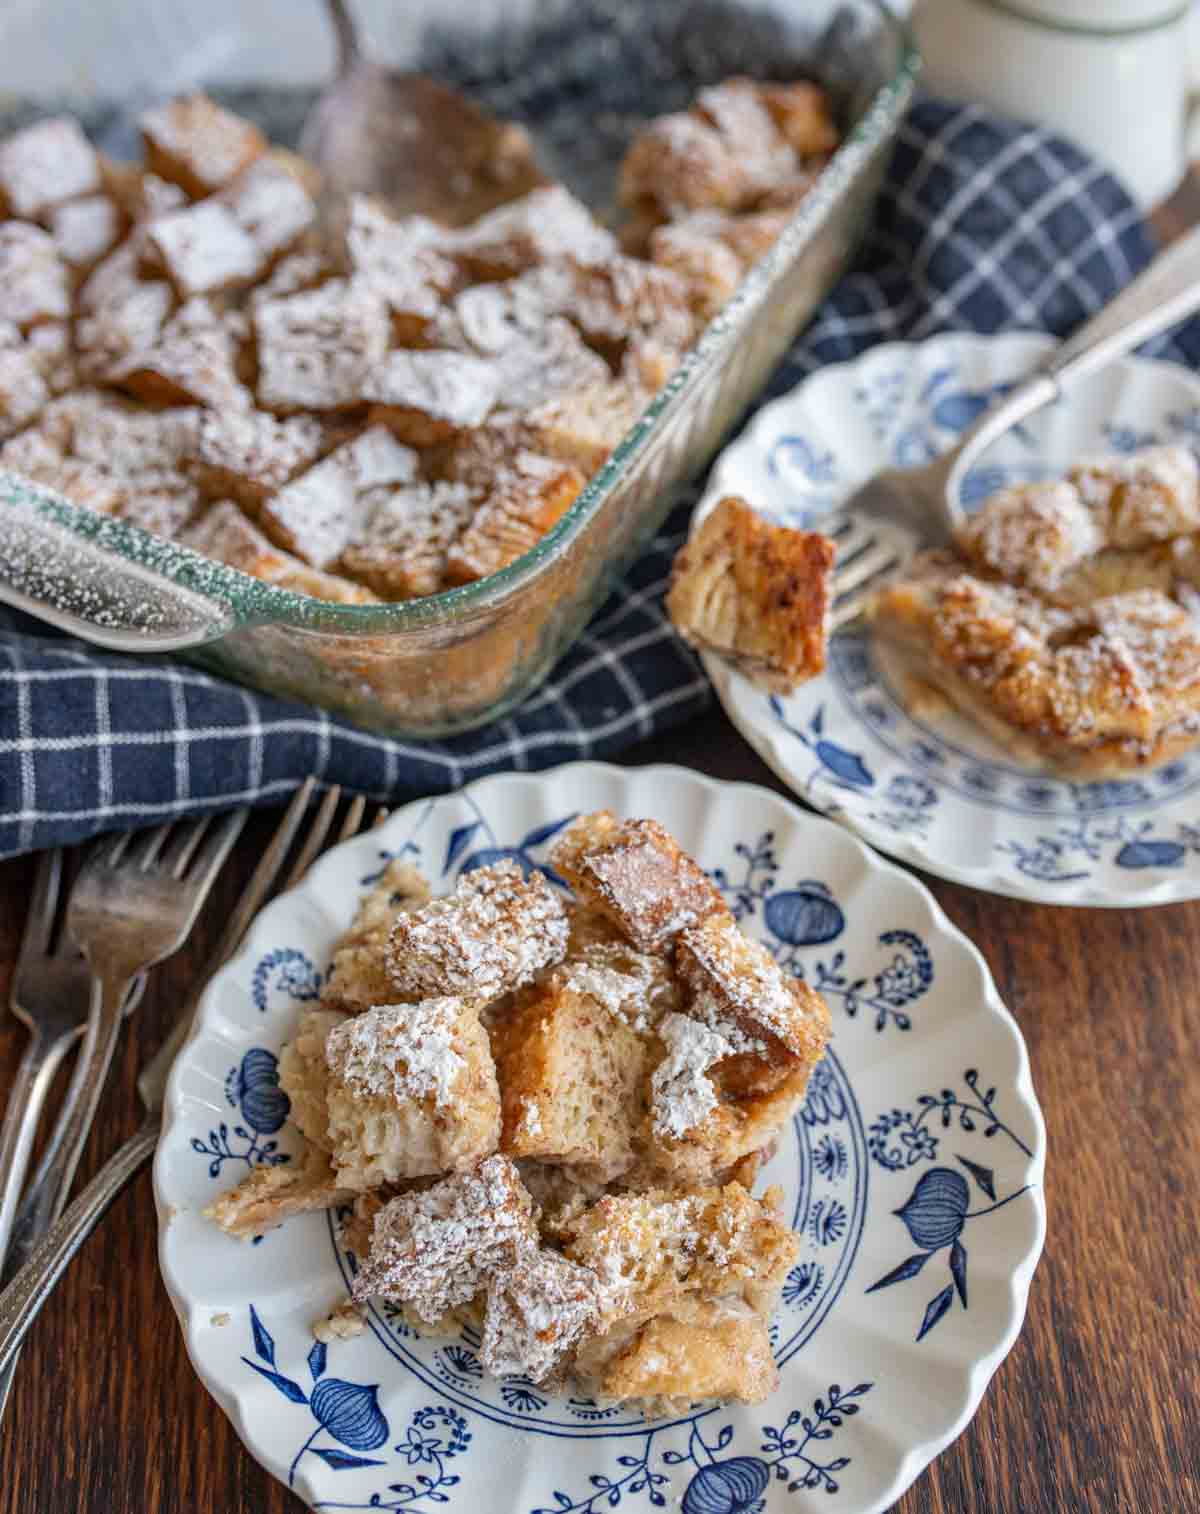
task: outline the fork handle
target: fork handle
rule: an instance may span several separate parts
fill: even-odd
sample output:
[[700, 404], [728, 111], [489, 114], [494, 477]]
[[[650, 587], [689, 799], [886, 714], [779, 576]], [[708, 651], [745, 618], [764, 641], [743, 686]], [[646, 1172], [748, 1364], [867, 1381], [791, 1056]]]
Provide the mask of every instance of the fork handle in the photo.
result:
[[92, 999], [88, 1021], [77, 1058], [72, 1080], [64, 1101], [62, 1123], [56, 1134], [56, 1143], [41, 1179], [45, 1210], [55, 1217], [60, 1212], [70, 1189], [83, 1147], [94, 1120], [122, 1026], [124, 1000], [133, 980], [129, 975], [102, 969], [93, 980]]
[[0, 1294], [0, 1379], [6, 1391], [9, 1371], [28, 1331], [69, 1262], [105, 1214], [111, 1203], [153, 1154], [161, 1129], [160, 1116], [151, 1114], [136, 1133], [115, 1154], [37, 1244], [27, 1263]]
[[0, 1129], [0, 1264], [7, 1253], [17, 1206], [24, 1183], [41, 1112], [54, 1075], [70, 1042], [62, 1038], [50, 1038], [35, 1031], [28, 1041], [7, 1100], [3, 1125]]
[[955, 525], [961, 515], [960, 486], [976, 457], [1008, 430], [1059, 397], [1067, 386], [1102, 368], [1200, 310], [1200, 227], [1177, 240], [1114, 298], [1059, 345], [1031, 376], [1017, 385], [968, 429], [953, 452], [947, 455], [946, 500]]

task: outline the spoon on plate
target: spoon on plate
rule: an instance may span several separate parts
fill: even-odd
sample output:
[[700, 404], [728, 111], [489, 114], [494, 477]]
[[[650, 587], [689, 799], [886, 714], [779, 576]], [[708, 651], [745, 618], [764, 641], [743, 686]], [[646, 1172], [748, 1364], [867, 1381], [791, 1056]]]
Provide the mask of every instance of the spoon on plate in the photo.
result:
[[424, 75], [395, 71], [365, 58], [346, 0], [326, 0], [337, 46], [337, 73], [310, 113], [301, 135], [300, 152], [321, 169], [329, 192], [337, 198], [355, 191], [379, 197], [395, 214], [421, 214], [450, 226], [462, 226], [497, 206], [548, 182], [537, 166], [530, 136], [521, 125], [500, 121], [454, 89]]

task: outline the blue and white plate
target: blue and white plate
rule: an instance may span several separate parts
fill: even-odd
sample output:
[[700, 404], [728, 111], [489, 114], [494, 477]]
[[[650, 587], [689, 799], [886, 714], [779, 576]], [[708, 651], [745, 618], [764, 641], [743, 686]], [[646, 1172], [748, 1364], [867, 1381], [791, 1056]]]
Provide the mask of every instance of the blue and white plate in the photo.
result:
[[[866, 1514], [886, 1508], [967, 1422], [1019, 1329], [1044, 1233], [1044, 1130], [1021, 1037], [973, 946], [950, 925], [924, 887], [840, 829], [759, 788], [719, 784], [679, 768], [573, 764], [542, 775], [490, 777], [450, 797], [414, 804], [320, 860], [300, 887], [263, 910], [239, 956], [212, 982], [172, 1076], [155, 1170], [162, 1270], [196, 1368], [256, 1458], [315, 1508], [478, 1514], [598, 1514], [611, 1509], [682, 1508], [684, 1514]], [[745, 926], [825, 995], [834, 1013], [835, 1041], [765, 1177], [785, 1190], [788, 1215], [804, 1242], [771, 1331], [783, 1378], [776, 1396], [758, 1407], [711, 1405], [665, 1420], [483, 1373], [473, 1332], [451, 1342], [421, 1340], [386, 1305], [372, 1309], [366, 1335], [326, 1347], [315, 1345], [309, 1327], [346, 1293], [351, 1270], [327, 1215], [302, 1216], [252, 1244], [229, 1239], [201, 1217], [202, 1207], [257, 1166], [289, 1161], [292, 1149], [275, 1057], [320, 986], [332, 944], [389, 858], [407, 855], [443, 890], [465, 869], [503, 855], [542, 868], [555, 835], [575, 813], [600, 807], [661, 820], [711, 871]]]
[[[770, 766], [809, 803], [847, 823], [873, 845], [930, 872], [989, 891], [1044, 902], [1109, 906], [1148, 905], [1200, 897], [1200, 749], [1149, 773], [1118, 782], [1075, 783], [1016, 762], [965, 717], [916, 715], [906, 709], [896, 658], [881, 640], [856, 630], [833, 638], [826, 674], [784, 699], [768, 696], [714, 655], [705, 657], [706, 668], [729, 717]], [[1024, 333], [993, 337], [954, 335], [880, 346], [854, 361], [825, 368], [761, 411], [718, 461], [696, 519], [723, 494], [738, 493], [779, 522], [819, 529], [821, 514], [839, 507], [863, 481], [886, 466], [918, 466], [944, 451], [993, 398], [1029, 371], [1052, 344], [1045, 336]], [[1057, 473], [1084, 454], [1131, 450], [1164, 440], [1200, 444], [1200, 381], [1175, 364], [1130, 358], [1086, 382], [990, 449], [968, 481], [968, 503], [1011, 481]]]

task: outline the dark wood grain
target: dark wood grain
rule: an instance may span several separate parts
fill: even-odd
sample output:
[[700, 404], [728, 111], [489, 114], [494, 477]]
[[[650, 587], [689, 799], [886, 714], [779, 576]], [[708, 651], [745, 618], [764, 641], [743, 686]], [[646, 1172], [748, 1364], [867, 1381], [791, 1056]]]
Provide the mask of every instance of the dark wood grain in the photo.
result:
[[[969, 1427], [897, 1504], [898, 1514], [1200, 1514], [1200, 903], [1112, 913], [1025, 905], [926, 878], [950, 919], [976, 941], [1024, 1032], [1049, 1133], [1049, 1235], [1022, 1333]], [[148, 1172], [123, 1197], [69, 1271], [30, 1336], [0, 1435], [0, 1512], [22, 1514], [298, 1514], [302, 1506], [245, 1454], [230, 1424], [195, 1379], [157, 1270], [155, 1219]], [[137, 1127], [136, 1071], [161, 1037], [200, 969], [274, 819], [266, 814], [253, 820], [187, 948], [158, 970], [120, 1049], [112, 1083], [84, 1156], [84, 1179]], [[627, 762], [673, 761], [727, 779], [754, 781], [785, 792], [718, 712], [626, 755]], [[0, 999], [5, 999], [34, 867], [25, 858], [0, 865]], [[1200, 219], [1200, 187], [1191, 180], [1157, 218], [1166, 239]], [[7, 1017], [0, 1024], [0, 1090], [8, 1085], [20, 1053], [22, 1034]]]

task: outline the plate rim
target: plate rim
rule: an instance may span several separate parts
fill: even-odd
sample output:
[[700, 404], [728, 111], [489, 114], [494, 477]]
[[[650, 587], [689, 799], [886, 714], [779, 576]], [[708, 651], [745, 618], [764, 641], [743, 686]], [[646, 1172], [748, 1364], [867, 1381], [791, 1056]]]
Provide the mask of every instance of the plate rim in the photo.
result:
[[[1167, 877], [1121, 894], [1110, 884], [1099, 885], [1089, 877], [1067, 892], [1024, 874], [1003, 870], [993, 863], [974, 869], [926, 852], [908, 837], [871, 824], [867, 818], [840, 806], [833, 793], [800, 785], [784, 751], [786, 743], [768, 722], [757, 723], [743, 707], [738, 686], [748, 681], [715, 653], [702, 652], [699, 657], [727, 718], [770, 769], [803, 802], [852, 832], [872, 849], [946, 881], [1015, 900], [1064, 908], [1148, 908], [1200, 899], [1200, 858], [1191, 871]], [[1023, 344], [1047, 352], [1061, 344], [1059, 339], [1036, 329], [1016, 328], [994, 333], [947, 331], [916, 339], [901, 339], [879, 343], [848, 359], [824, 364], [756, 411], [744, 430], [718, 455], [689, 521], [689, 534], [713, 500], [738, 482], [727, 477], [744, 456], [763, 455], [763, 436], [809, 386], [833, 374], [849, 374], [868, 362], [943, 345], [971, 349]], [[1131, 354], [1112, 361], [1106, 368], [1167, 370], [1175, 381], [1192, 390], [1200, 409], [1200, 376], [1172, 359]]]
[[[869, 873], [882, 873], [919, 898], [939, 935], [964, 953], [978, 971], [982, 988], [979, 1004], [1007, 1033], [1017, 1055], [1012, 1088], [1034, 1131], [1029, 1187], [1034, 1219], [1030, 1244], [1005, 1279], [1005, 1326], [996, 1345], [969, 1364], [960, 1408], [943, 1433], [906, 1449], [888, 1486], [877, 1498], [845, 1514], [882, 1514], [965, 1429], [976, 1413], [991, 1380], [1016, 1343], [1026, 1318], [1030, 1286], [1045, 1245], [1047, 1218], [1045, 1195], [1047, 1128], [1034, 1085], [1029, 1050], [1019, 1024], [1001, 996], [985, 957], [968, 935], [952, 922], [925, 883], [832, 818], [806, 810], [794, 798], [753, 782], [719, 779], [676, 763], [651, 763], [636, 767], [582, 759], [538, 773], [514, 771], [488, 775], [447, 794], [416, 798], [390, 812], [389, 820], [463, 794], [556, 777], [586, 785], [593, 774], [627, 783], [638, 777], [695, 784], [710, 793], [732, 797], [746, 791], [783, 809], [801, 829], [826, 834], [837, 847], [849, 847]], [[192, 1330], [198, 1307], [187, 1296], [167, 1257], [167, 1239], [175, 1209], [167, 1188], [170, 1139], [185, 1110], [181, 1084], [187, 1059], [209, 1034], [208, 1022], [219, 996], [219, 983], [250, 955], [250, 933], [259, 922], [305, 894], [333, 855], [364, 840], [361, 832], [323, 853], [299, 884], [274, 898], [258, 912], [237, 952], [203, 988], [191, 1027], [169, 1074], [163, 1108], [162, 1127], [151, 1170], [157, 1223], [157, 1254], [160, 1277], [178, 1321], [188, 1359], [199, 1382], [229, 1418], [246, 1452], [279, 1482], [280, 1472], [243, 1413], [239, 1394], [202, 1365], [193, 1349]], [[307, 1504], [307, 1497], [298, 1485], [289, 1490]]]

